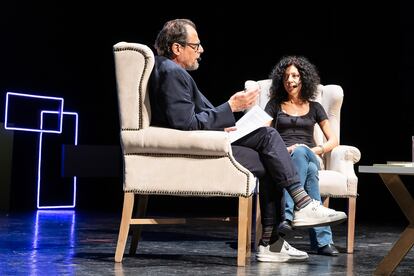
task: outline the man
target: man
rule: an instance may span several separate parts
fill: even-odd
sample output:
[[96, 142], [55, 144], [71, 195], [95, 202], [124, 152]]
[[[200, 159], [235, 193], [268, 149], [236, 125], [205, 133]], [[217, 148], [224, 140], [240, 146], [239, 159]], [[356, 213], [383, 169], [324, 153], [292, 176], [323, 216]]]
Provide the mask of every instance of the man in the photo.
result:
[[[227, 102], [215, 107], [211, 104], [199, 90], [195, 82], [188, 72], [198, 69], [200, 56], [204, 51], [199, 39], [195, 24], [187, 19], [176, 19], [166, 22], [156, 39], [155, 45], [158, 55], [155, 59], [155, 65], [149, 81], [149, 88], [152, 113], [152, 125], [183, 130], [219, 130], [230, 131], [234, 130], [235, 120], [233, 113], [242, 111], [252, 106], [259, 92], [258, 88], [246, 92], [240, 91], [231, 96]], [[277, 224], [278, 208], [281, 204], [279, 195], [281, 188], [285, 188], [293, 198], [296, 209], [293, 222], [304, 227], [323, 225], [345, 220], [347, 214], [324, 207], [318, 202], [311, 199], [300, 184], [299, 178], [285, 145], [279, 134], [274, 128], [262, 127], [243, 137], [232, 144], [233, 154], [236, 160], [260, 179], [260, 197], [263, 232], [256, 257], [259, 261], [278, 262], [283, 262], [291, 260], [308, 260], [308, 254], [292, 247], [277, 234]]]

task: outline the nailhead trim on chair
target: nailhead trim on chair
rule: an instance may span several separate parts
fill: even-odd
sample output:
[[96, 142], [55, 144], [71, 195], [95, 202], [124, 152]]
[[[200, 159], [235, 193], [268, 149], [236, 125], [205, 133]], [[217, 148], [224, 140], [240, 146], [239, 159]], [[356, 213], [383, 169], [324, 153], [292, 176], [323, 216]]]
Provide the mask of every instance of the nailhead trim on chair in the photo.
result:
[[[246, 174], [247, 176], [247, 180], [246, 195], [248, 195], [249, 189], [249, 184], [250, 180], [249, 182], [250, 175], [247, 173], [243, 172], [236, 162], [235, 163], [233, 157], [232, 159], [230, 155], [228, 155], [228, 157], [234, 166], [240, 171]], [[245, 195], [244, 197], [246, 197]], [[254, 191], [253, 192], [254, 194]]]
[[146, 71], [148, 68], [147, 64], [148, 64], [147, 60], [151, 57], [147, 55], [147, 53], [139, 49], [137, 49], [130, 47], [123, 47], [125, 48], [120, 48], [114, 49], [114, 52], [127, 51], [133, 51], [138, 52], [144, 56], [145, 58], [145, 62], [143, 74], [141, 74], [138, 90], [138, 96], [139, 112], [140, 112], [138, 120], [139, 124], [138, 129], [142, 129], [143, 127], [143, 121], [142, 117], [143, 117], [141, 95], [142, 90], [143, 76], [144, 76]]
[[126, 156], [132, 155], [150, 156], [157, 157], [181, 157], [197, 159], [210, 159], [219, 158], [228, 157], [228, 155], [219, 155], [215, 156], [211, 155], [212, 156], [202, 155], [196, 155], [186, 154], [160, 153], [127, 153], [123, 155], [128, 155]]
[[188, 195], [211, 195], [234, 196], [239, 196], [248, 197], [252, 195], [249, 192], [249, 181], [250, 175], [242, 170], [234, 161], [229, 154], [224, 155], [212, 156], [201, 155], [179, 154], [153, 153], [127, 153], [126, 156], [138, 155], [141, 156], [165, 157], [179, 157], [190, 158], [207, 159], [211, 159], [227, 157], [234, 166], [242, 173], [246, 174], [247, 178], [247, 182], [246, 193], [244, 194], [217, 193], [213, 193], [195, 192], [191, 191], [181, 192], [169, 192], [167, 193], [163, 191], [153, 191], [133, 190], [129, 190], [126, 192], [132, 192], [142, 194], [149, 194], [154, 193], [158, 194], [162, 194], [181, 195], [179, 194]]
[[135, 194], [142, 194], [155, 195], [153, 194], [160, 195], [166, 195], [187, 196], [203, 196], [203, 195], [207, 197], [211, 196], [232, 197], [237, 197], [241, 196], [246, 198], [252, 196], [250, 195], [236, 193], [232, 193], [214, 192], [209, 192], [189, 191], [175, 191], [177, 192], [171, 191], [167, 191], [169, 192], [163, 191], [157, 191], [139, 190], [135, 189], [133, 190], [126, 190], [123, 192], [132, 192]]
[[340, 198], [347, 198], [352, 197], [356, 197], [359, 195], [337, 195], [325, 194], [321, 194], [321, 197], [325, 197]]
[[122, 131], [138, 131], [141, 129], [133, 128], [121, 128]]

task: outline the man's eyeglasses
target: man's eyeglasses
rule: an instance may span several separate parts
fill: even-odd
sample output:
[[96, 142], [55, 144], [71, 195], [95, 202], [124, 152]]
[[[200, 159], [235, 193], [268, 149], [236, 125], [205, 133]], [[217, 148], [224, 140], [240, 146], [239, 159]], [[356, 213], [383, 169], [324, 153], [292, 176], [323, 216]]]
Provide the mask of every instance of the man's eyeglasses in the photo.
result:
[[191, 48], [195, 51], [197, 52], [199, 49], [201, 45], [202, 48], [201, 43], [193, 43], [185, 42], [187, 43], [183, 43], [185, 44], [181, 46], [185, 46], [183, 47], [188, 46]]

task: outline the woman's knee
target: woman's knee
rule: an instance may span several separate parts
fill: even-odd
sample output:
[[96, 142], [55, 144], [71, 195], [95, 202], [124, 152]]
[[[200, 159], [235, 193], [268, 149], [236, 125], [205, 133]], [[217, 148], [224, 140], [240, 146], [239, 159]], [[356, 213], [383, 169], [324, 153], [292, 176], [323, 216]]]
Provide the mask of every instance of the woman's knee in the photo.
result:
[[309, 162], [308, 167], [308, 173], [312, 174], [317, 175], [318, 173], [319, 168], [318, 168], [317, 164], [316, 164], [313, 162]]
[[293, 159], [294, 158], [303, 158], [307, 157], [308, 153], [308, 151], [307, 153], [308, 148], [304, 146], [298, 146], [300, 147], [296, 147], [294, 151], [293, 151], [291, 155]]

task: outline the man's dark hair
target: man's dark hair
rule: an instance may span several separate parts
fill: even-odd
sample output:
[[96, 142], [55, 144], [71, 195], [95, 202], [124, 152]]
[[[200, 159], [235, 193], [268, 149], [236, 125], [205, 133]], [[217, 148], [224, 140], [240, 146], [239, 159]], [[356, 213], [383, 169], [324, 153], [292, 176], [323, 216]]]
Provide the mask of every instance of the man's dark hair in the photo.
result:
[[175, 19], [169, 21], [165, 23], [161, 31], [158, 34], [154, 46], [157, 51], [158, 55], [164, 56], [171, 59], [173, 54], [171, 50], [172, 43], [178, 43], [182, 45], [185, 45], [187, 41], [187, 35], [188, 37], [186, 26], [189, 25], [196, 29], [195, 24], [191, 20], [187, 19]]

